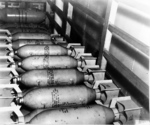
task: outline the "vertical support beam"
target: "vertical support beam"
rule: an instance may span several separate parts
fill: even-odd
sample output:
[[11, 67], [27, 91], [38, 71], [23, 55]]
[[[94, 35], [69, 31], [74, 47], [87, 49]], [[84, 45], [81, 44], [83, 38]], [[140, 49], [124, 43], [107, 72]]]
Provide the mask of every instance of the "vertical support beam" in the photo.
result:
[[63, 2], [64, 2], [63, 8], [63, 12], [64, 18], [62, 20], [62, 28], [64, 35], [66, 33], [66, 29], [67, 21], [66, 22], [68, 11], [68, 2], [64, 0]]
[[46, 8], [47, 4], [46, 6], [47, 2], [43, 2], [44, 4], [44, 10], [46, 13]]
[[[45, 12], [46, 12], [50, 14], [52, 10], [51, 9], [50, 4], [49, 6], [48, 2], [45, 2]], [[53, 28], [51, 26], [52, 22], [50, 22], [50, 20], [48, 18], [47, 16], [45, 22], [50, 29]], [[52, 32], [51, 29], [50, 31]]]
[[6, 0], [5, 4], [5, 8], [8, 8], [8, 2]]
[[114, 24], [117, 11], [118, 7], [118, 3], [114, 0], [108, 0], [107, 7], [105, 15], [105, 19], [103, 29], [101, 41], [99, 55], [98, 59], [98, 63], [100, 66], [100, 68], [105, 70], [106, 68], [107, 63], [104, 57], [103, 56], [103, 51], [105, 48], [108, 52], [110, 47], [112, 35], [110, 31], [108, 30], [109, 22], [112, 24]]
[[[85, 19], [85, 21], [83, 31], [82, 42], [83, 40], [83, 44], [86, 48], [85, 49], [85, 52], [87, 48], [86, 45], [86, 36], [87, 24], [88, 14], [84, 15], [86, 16]], [[89, 8], [90, 0], [87, 0], [87, 8]]]
[[[55, 4], [59, 9], [63, 11], [64, 2], [61, 0], [55, 0]], [[57, 22], [57, 24], [61, 27], [62, 27], [62, 23], [63, 19], [62, 20], [56, 12], [54, 18], [55, 22]], [[55, 32], [53, 33], [58, 34], [56, 30], [53, 31]]]
[[[55, 5], [55, 0], [51, 1], [52, 2], [48, 1], [47, 2], [50, 8], [50, 11], [53, 11], [48, 13], [50, 14], [50, 16], [52, 20], [49, 19], [50, 23], [49, 22], [49, 26], [51, 29], [51, 33], [55, 34], [54, 33], [54, 29], [55, 25], [54, 20], [55, 13], [54, 15], [55, 10], [54, 3]], [[48, 9], [47, 6], [46, 8]], [[47, 9], [47, 11], [48, 11], [48, 10]]]
[[[72, 20], [73, 8], [73, 6], [68, 2], [67, 16], [67, 18]], [[71, 29], [71, 27], [69, 23], [68, 22], [67, 20], [66, 25], [66, 29], [65, 34], [69, 37], [70, 37]]]
[[[54, 12], [54, 21], [56, 21], [55, 18], [56, 15], [55, 14], [56, 14], [55, 11], [56, 10], [55, 6], [53, 6], [53, 12]], [[55, 28], [55, 26], [54, 26], [54, 34], [58, 34]], [[55, 4], [56, 5], [56, 0], [53, 1], [53, 4]], [[54, 24], [55, 25], [55, 24]]]

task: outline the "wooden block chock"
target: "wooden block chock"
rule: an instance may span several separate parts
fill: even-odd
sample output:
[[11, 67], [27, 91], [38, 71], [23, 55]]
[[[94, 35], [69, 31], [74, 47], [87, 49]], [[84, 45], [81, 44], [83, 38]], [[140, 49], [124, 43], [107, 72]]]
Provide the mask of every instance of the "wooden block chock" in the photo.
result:
[[15, 102], [14, 101], [15, 98], [21, 98], [22, 96], [22, 92], [18, 86], [19, 85], [13, 84], [1, 84], [0, 87], [0, 107], [11, 106], [16, 106]]
[[131, 97], [129, 96], [125, 97], [121, 97], [112, 99], [112, 101], [110, 105], [110, 108], [112, 108], [114, 112], [115, 116], [115, 123], [113, 124], [134, 124], [136, 120], [139, 120], [141, 112], [141, 108], [143, 107], [140, 107], [132, 101]]
[[0, 29], [0, 33], [4, 33], [8, 36], [12, 35], [11, 34], [9, 30], [5, 29]]
[[78, 55], [84, 54], [85, 47], [80, 45], [72, 45], [71, 47], [70, 45], [70, 50], [71, 48], [72, 52], [71, 56], [75, 57], [73, 58], [78, 58], [80, 56]]
[[14, 67], [11, 67], [7, 68], [0, 68], [0, 79], [9, 78], [18, 77], [19, 75], [15, 69]]
[[[93, 70], [89, 68], [90, 69], [85, 70], [87, 71], [82, 70], [82, 72], [84, 72], [88, 74], [89, 75], [89, 79], [87, 83], [86, 81], [85, 83], [88, 87], [93, 88], [93, 87], [95, 84], [95, 82], [101, 80], [101, 77], [103, 77], [104, 71], [102, 70], [97, 70], [93, 69]], [[96, 87], [95, 89], [97, 89]]]
[[88, 67], [92, 66], [93, 68], [93, 65], [96, 65], [96, 58], [91, 56], [89, 57], [85, 56], [81, 56], [78, 60], [82, 61], [81, 62], [81, 68], [84, 69], [84, 67]]
[[9, 30], [4, 29], [0, 29], [0, 33], [3, 33], [3, 35], [0, 35], [0, 40], [5, 40], [9, 43], [13, 42], [12, 41], [11, 32], [10, 34]]
[[51, 34], [51, 40], [55, 43], [57, 44], [62, 43], [67, 43], [67, 41], [63, 39], [65, 38], [63, 37], [59, 34]]
[[0, 68], [4, 68], [5, 67], [6, 68], [10, 66], [10, 64], [15, 64], [15, 62], [13, 58], [9, 56], [0, 56]]
[[9, 56], [14, 57], [13, 52], [13, 50], [11, 46], [9, 45], [1, 45], [0, 48], [0, 56]]
[[[67, 48], [73, 47], [76, 46], [81, 46], [81, 44], [79, 43], [68, 43], [66, 47]], [[60, 45], [61, 45], [61, 44], [60, 43]], [[62, 43], [62, 45], [63, 45], [63, 44]]]
[[0, 68], [0, 85], [3, 84], [16, 84], [16, 82], [14, 81], [12, 81], [12, 79], [19, 76], [19, 75], [15, 69], [16, 68], [11, 67], [7, 68], [8, 67], [4, 68]]
[[120, 88], [119, 88], [114, 84], [112, 80], [98, 80], [100, 81], [96, 81], [93, 87], [95, 89], [99, 89], [101, 93], [102, 97], [101, 95], [101, 100], [102, 104], [108, 107], [110, 104], [113, 98], [115, 98], [119, 96], [119, 94]]
[[70, 57], [71, 56], [77, 59], [81, 58], [81, 57], [84, 53], [84, 49], [85, 47], [80, 45], [80, 43], [70, 43], [72, 44], [69, 43], [67, 44], [58, 44], [61, 46], [65, 45], [63, 46], [68, 49], [69, 49], [70, 53]]
[[13, 124], [24, 124], [25, 123], [23, 114], [22, 113], [20, 110], [20, 107], [16, 106], [12, 107], [0, 107], [0, 124], [10, 124], [8, 125]]

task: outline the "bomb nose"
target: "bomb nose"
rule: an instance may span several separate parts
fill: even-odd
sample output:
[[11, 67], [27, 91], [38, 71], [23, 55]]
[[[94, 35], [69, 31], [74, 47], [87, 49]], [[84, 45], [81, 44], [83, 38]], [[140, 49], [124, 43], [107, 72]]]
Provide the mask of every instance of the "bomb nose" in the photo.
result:
[[15, 103], [19, 105], [22, 104], [23, 104], [23, 98], [16, 98], [15, 101]]
[[7, 45], [12, 46], [12, 43], [7, 43]]
[[15, 54], [19, 53], [17, 52], [19, 51], [15, 51]]
[[14, 52], [12, 51], [8, 53], [7, 56], [14, 57]]
[[18, 66], [21, 66], [22, 63], [20, 62], [18, 62]]
[[16, 68], [16, 65], [13, 63], [12, 62], [9, 66], [9, 67], [14, 68]]
[[21, 77], [17, 76], [19, 77], [16, 77], [12, 79], [13, 83], [17, 83], [21, 81]]

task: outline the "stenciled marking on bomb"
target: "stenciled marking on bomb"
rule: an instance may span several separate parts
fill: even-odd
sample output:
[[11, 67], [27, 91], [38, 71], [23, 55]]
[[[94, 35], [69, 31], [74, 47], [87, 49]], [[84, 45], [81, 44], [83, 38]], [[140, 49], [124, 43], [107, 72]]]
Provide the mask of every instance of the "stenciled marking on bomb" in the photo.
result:
[[39, 79], [37, 79], [36, 82], [38, 86], [42, 86], [39, 84], [41, 84], [41, 80]]
[[59, 93], [58, 89], [54, 88], [52, 92], [51, 91], [52, 99], [52, 107], [58, 107], [59, 105]]
[[54, 85], [55, 84], [54, 77], [54, 71], [52, 70], [47, 70], [47, 83], [50, 85]]
[[66, 107], [71, 106], [75, 106], [79, 104], [76, 103], [65, 102], [60, 105]]
[[59, 110], [62, 111], [64, 113], [68, 113], [68, 109], [66, 108], [61, 109]]
[[49, 52], [49, 46], [47, 44], [44, 48], [44, 55], [50, 55]]
[[29, 55], [32, 56], [33, 54], [33, 52], [29, 52]]
[[43, 68], [49, 68], [49, 56], [44, 56], [43, 63]]
[[44, 42], [39, 40], [35, 40], [35, 44], [39, 45], [44, 44]]
[[26, 40], [27, 44], [31, 44], [32, 42], [32, 40], [28, 39], [30, 40]]

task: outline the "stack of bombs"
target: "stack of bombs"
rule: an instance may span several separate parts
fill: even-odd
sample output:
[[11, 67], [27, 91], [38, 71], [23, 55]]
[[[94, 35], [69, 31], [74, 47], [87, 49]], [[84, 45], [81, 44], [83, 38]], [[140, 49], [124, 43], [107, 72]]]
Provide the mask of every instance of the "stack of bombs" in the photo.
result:
[[72, 48], [66, 48], [64, 44], [62, 45], [58, 45], [54, 44], [50, 45], [25, 45], [15, 50], [13, 55], [18, 56], [19, 60], [15, 66], [17, 70], [17, 68], [22, 68], [17, 72], [21, 71], [21, 75], [13, 79], [14, 83], [19, 83], [29, 87], [23, 94], [23, 98], [16, 99], [16, 103], [22, 105], [26, 106], [32, 109], [33, 111], [25, 116], [26, 123], [35, 124], [88, 124], [108, 124], [114, 122], [114, 114], [112, 109], [104, 106], [95, 104], [95, 100], [104, 100], [105, 96], [104, 93], [101, 93], [100, 89], [95, 89], [87, 87], [84, 83], [85, 81], [89, 82], [93, 79], [91, 74], [89, 74], [86, 72], [80, 71], [76, 68], [80, 67], [84, 67], [86, 64], [86, 60], [79, 59], [81, 58], [76, 59], [76, 52]]
[[[9, 52], [8, 56], [14, 57], [15, 63], [10, 65], [12, 67], [16, 69], [20, 76], [14, 76], [12, 82], [20, 86], [22, 85], [26, 87], [26, 89], [21, 89], [23, 90], [23, 94], [22, 98], [15, 98], [15, 104], [25, 106], [33, 110], [25, 116], [25, 122], [32, 124], [112, 124], [116, 119], [116, 113], [117, 109], [110, 108], [103, 105], [96, 104], [95, 101], [98, 100], [103, 101], [106, 97], [105, 93], [102, 93], [99, 88], [95, 89], [88, 87], [83, 83], [93, 81], [93, 74], [88, 70], [90, 69], [82, 70], [88, 65], [86, 60], [84, 59], [83, 54], [79, 54], [76, 50], [74, 45], [78, 45], [79, 44], [70, 45], [66, 43], [63, 43], [63, 38], [51, 34], [47, 32], [43, 26], [38, 24], [45, 20], [45, 13], [40, 11], [30, 10], [12, 9], [8, 8], [0, 11], [0, 20], [8, 25], [1, 25], [2, 31], [8, 30], [7, 35], [6, 32], [0, 36], [8, 39], [8, 45], [12, 47], [13, 51]], [[15, 24], [16, 30], [12, 29], [11, 31], [11, 23], [18, 23], [20, 24]]]

